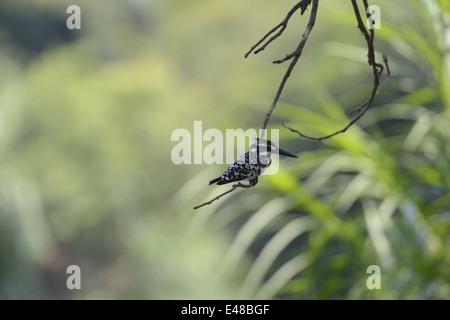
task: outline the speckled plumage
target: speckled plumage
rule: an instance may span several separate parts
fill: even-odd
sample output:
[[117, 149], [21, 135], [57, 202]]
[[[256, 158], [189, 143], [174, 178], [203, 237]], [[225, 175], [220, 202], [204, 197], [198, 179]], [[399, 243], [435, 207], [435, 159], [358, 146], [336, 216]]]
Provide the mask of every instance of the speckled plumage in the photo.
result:
[[[268, 159], [268, 163], [264, 160], [268, 158], [263, 156], [257, 157], [256, 149], [252, 152], [250, 151], [239, 157], [235, 162], [230, 165], [227, 169], [219, 178], [217, 184], [220, 185], [232, 182], [244, 180], [250, 181], [255, 179], [265, 171], [271, 162], [270, 155]], [[211, 184], [215, 182], [210, 182]]]
[[[231, 164], [223, 174], [219, 177], [210, 181], [209, 185], [216, 183], [220, 185], [239, 181], [246, 180], [251, 184], [256, 184], [258, 180], [258, 176], [262, 174], [267, 169], [271, 163], [271, 152], [275, 150], [279, 150], [273, 143], [268, 140], [262, 140], [256, 139], [256, 142], [251, 146], [249, 151], [238, 158], [235, 162]], [[282, 151], [289, 156], [295, 157], [297, 156]]]

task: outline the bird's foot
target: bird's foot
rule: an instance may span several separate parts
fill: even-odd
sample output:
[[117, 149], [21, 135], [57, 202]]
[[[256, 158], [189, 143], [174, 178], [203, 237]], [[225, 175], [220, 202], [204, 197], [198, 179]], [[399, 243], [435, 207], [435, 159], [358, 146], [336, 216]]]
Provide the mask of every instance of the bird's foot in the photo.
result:
[[243, 184], [240, 182], [239, 182], [233, 186], [237, 187], [246, 188], [250, 188], [254, 186], [258, 183], [258, 178], [257, 178], [250, 180], [248, 184]]

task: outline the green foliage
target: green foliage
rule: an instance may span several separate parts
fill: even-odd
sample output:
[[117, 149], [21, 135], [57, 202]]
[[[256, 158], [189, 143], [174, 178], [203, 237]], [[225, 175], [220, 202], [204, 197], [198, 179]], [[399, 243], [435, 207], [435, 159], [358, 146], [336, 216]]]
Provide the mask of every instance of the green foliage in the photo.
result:
[[[321, 143], [302, 140], [279, 125], [279, 119], [309, 135], [325, 135], [343, 127], [349, 121], [345, 114], [369, 97], [372, 81], [364, 44], [348, 2], [321, 3], [315, 29], [270, 121], [269, 128], [279, 128], [282, 148], [299, 153], [299, 159], [281, 159], [278, 174], [262, 177], [255, 188], [238, 191], [194, 213], [192, 207], [221, 193], [228, 187], [206, 187], [206, 181], [224, 171], [225, 166], [187, 165], [176, 166], [170, 161], [172, 131], [178, 128], [193, 129], [193, 121], [202, 119], [204, 128], [259, 128], [286, 67], [269, 63], [294, 49], [307, 17], [294, 17], [285, 34], [262, 53], [243, 59], [244, 52], [262, 35], [281, 20], [294, 1], [284, 4], [267, 0], [237, 1], [163, 1], [81, 1], [82, 30], [67, 31], [65, 5], [48, 1], [23, 2], [3, 1], [0, 8], [11, 18], [0, 20], [0, 64], [3, 72], [0, 87], [0, 298], [177, 299], [271, 298], [294, 299], [447, 299], [450, 294], [449, 252], [450, 218], [450, 136], [450, 68], [446, 37], [450, 29], [435, 16], [449, 10], [446, 1], [411, 1], [381, 2], [382, 28], [375, 31], [378, 60], [383, 52], [389, 55], [392, 76], [381, 83], [373, 108], [349, 131]], [[81, 266], [82, 290], [68, 290], [66, 268], [73, 264]], [[370, 290], [366, 287], [367, 267], [374, 264], [381, 267], [381, 289]], [[29, 39], [38, 29], [42, 46]], [[20, 31], [14, 21], [23, 21]]]

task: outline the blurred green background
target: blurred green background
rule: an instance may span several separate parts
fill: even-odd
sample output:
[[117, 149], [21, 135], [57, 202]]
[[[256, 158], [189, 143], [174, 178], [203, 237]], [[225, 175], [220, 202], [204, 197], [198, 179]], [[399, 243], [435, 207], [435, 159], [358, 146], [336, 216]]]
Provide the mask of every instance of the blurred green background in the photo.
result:
[[[226, 165], [176, 165], [171, 162], [172, 132], [180, 127], [192, 131], [195, 120], [203, 120], [203, 129], [259, 128], [287, 66], [270, 64], [295, 49], [309, 16], [294, 15], [284, 35], [262, 52], [244, 59], [244, 53], [282, 18], [297, 1], [237, 0], [224, 1], [198, 0], [59, 1], [43, 0], [26, 1], [0, 0], [0, 298], [5, 299], [442, 299], [450, 298], [450, 10], [449, 1], [387, 0], [372, 1], [381, 8], [381, 29], [376, 30], [377, 59], [385, 52], [389, 57], [392, 77], [383, 79], [373, 106], [357, 124], [345, 133], [320, 143], [304, 140], [280, 126], [281, 120], [309, 135], [325, 135], [343, 127], [348, 121], [345, 113], [368, 99], [373, 82], [364, 40], [357, 27], [350, 0], [321, 1], [315, 27], [267, 128], [279, 129], [282, 148], [298, 154], [300, 159], [281, 159], [279, 174], [262, 177], [256, 188], [238, 191], [196, 212], [191, 208], [223, 192], [227, 187], [206, 187], [206, 182], [224, 172]], [[81, 7], [81, 30], [68, 30], [66, 8], [73, 3]], [[70, 264], [81, 268], [81, 290], [69, 290], [66, 284]], [[381, 289], [367, 289], [368, 266], [379, 265], [381, 272]]]

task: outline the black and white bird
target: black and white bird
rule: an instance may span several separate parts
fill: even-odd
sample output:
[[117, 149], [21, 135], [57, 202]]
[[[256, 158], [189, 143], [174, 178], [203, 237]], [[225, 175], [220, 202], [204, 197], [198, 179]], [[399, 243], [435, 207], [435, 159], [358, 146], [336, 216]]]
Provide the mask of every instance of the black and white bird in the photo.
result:
[[249, 182], [249, 186], [254, 186], [258, 181], [258, 176], [262, 174], [267, 169], [271, 163], [271, 153], [277, 153], [285, 156], [298, 158], [297, 156], [279, 148], [269, 140], [267, 140], [256, 138], [253, 144], [250, 146], [249, 151], [239, 157], [235, 162], [231, 164], [223, 174], [219, 177], [208, 182], [209, 185], [216, 183], [220, 185], [238, 181], [246, 180]]

